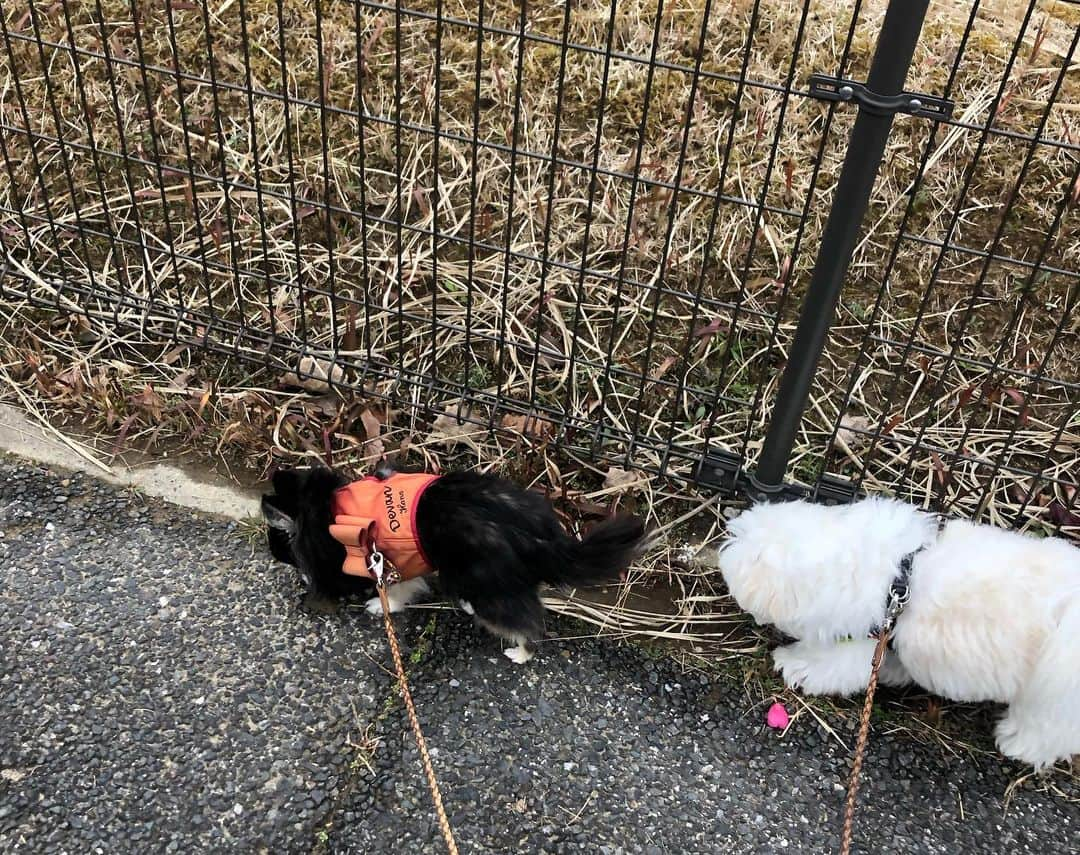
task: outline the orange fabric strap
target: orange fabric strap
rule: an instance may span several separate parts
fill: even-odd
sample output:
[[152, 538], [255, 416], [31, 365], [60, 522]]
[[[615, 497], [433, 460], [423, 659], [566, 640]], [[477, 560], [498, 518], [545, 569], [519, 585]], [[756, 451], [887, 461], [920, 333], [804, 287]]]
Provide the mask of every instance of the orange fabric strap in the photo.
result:
[[371, 579], [368, 562], [373, 545], [377, 545], [388, 563], [396, 570], [401, 579], [413, 578], [432, 572], [432, 568], [423, 552], [415, 525], [416, 509], [422, 494], [438, 475], [400, 473], [381, 480], [370, 476], [351, 483], [335, 491], [332, 505], [333, 523], [330, 527], [330, 535], [347, 548], [342, 570], [347, 574]]
[[371, 552], [371, 546], [374, 542], [376, 522], [370, 518], [342, 514], [335, 516], [335, 522], [329, 528], [331, 536], [346, 547], [346, 556], [342, 570], [347, 574], [372, 578], [367, 562]]

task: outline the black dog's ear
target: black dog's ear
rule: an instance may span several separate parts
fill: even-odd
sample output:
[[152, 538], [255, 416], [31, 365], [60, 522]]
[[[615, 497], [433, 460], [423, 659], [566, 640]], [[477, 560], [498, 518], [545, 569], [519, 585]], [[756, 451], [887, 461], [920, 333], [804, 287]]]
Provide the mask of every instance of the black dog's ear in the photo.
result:
[[281, 530], [291, 534], [295, 531], [296, 525], [295, 519], [284, 506], [280, 497], [272, 495], [263, 495], [261, 502], [261, 510], [267, 525], [271, 528]]

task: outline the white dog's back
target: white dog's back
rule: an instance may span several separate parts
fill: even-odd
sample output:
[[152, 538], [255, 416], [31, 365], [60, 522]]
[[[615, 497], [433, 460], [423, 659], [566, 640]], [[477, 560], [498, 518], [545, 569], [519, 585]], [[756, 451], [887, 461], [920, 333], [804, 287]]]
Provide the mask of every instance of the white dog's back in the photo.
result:
[[[894, 632], [894, 645], [914, 679], [922, 686], [955, 700], [1008, 702], [1016, 696], [1036, 666], [1049, 639], [1057, 633], [1067, 606], [1080, 599], [1080, 551], [1059, 540], [1038, 538], [962, 521], [949, 522], [938, 541], [917, 556], [913, 565], [910, 603]], [[1080, 684], [1080, 635], [1073, 640], [1077, 646], [1076, 679]]]

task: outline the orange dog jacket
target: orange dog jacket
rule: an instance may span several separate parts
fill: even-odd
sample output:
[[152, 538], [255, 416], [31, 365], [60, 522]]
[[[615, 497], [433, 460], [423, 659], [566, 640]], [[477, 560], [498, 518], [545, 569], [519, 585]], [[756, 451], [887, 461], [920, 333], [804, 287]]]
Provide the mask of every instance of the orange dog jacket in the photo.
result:
[[346, 547], [346, 558], [342, 569], [346, 574], [375, 579], [367, 566], [373, 544], [384, 554], [386, 562], [398, 571], [401, 579], [408, 579], [431, 573], [433, 569], [423, 552], [415, 525], [416, 508], [423, 492], [438, 476], [427, 474], [402, 474], [393, 474], [384, 480], [369, 476], [340, 488], [333, 493], [331, 536]]

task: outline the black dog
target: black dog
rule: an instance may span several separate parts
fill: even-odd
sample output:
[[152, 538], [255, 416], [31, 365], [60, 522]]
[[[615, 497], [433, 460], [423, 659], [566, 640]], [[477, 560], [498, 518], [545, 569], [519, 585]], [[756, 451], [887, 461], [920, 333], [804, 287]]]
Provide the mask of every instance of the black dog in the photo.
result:
[[[504, 653], [519, 664], [533, 657], [531, 644], [542, 637], [544, 609], [538, 595], [539, 585], [570, 586], [617, 582], [641, 549], [646, 533], [643, 521], [629, 515], [614, 516], [594, 526], [580, 540], [567, 534], [545, 498], [498, 477], [473, 473], [449, 473], [435, 480], [420, 496], [415, 512], [415, 525], [420, 547], [439, 577], [440, 587], [487, 629], [517, 645]], [[349, 483], [345, 477], [327, 468], [279, 470], [273, 477], [274, 494], [262, 497], [262, 512], [268, 524], [269, 547], [275, 559], [297, 567], [320, 594], [336, 597], [374, 594], [371, 581], [341, 571], [347, 550], [331, 536], [333, 492]], [[389, 586], [390, 611], [398, 611], [429, 590], [423, 576]], [[381, 615], [381, 601], [376, 597], [368, 602], [368, 611]], [[386, 469], [375, 473], [381, 480], [390, 476]]]

